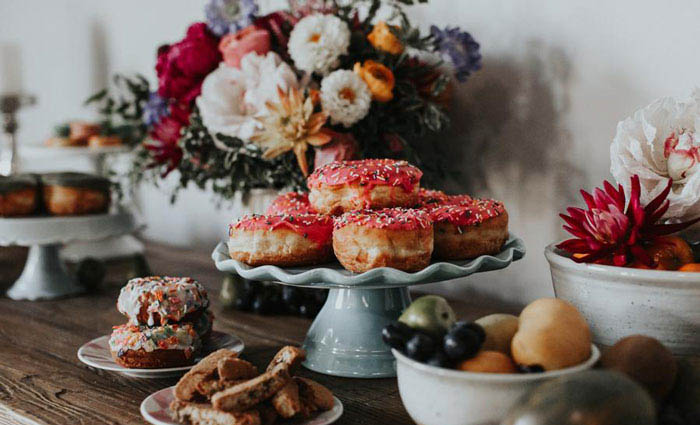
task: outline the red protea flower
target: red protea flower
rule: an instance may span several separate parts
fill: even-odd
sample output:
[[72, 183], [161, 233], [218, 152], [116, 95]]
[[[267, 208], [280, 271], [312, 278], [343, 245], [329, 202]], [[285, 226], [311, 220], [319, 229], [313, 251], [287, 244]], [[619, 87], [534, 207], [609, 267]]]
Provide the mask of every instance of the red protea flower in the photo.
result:
[[574, 261], [587, 263], [594, 262], [624, 266], [636, 260], [650, 267], [653, 262], [642, 245], [659, 236], [674, 233], [700, 221], [700, 217], [688, 222], [672, 224], [663, 224], [658, 222], [668, 209], [670, 201], [666, 199], [673, 185], [670, 179], [665, 190], [643, 208], [640, 200], [640, 180], [637, 174], [631, 178], [630, 202], [626, 202], [626, 197], [621, 184], [617, 189], [607, 181], [604, 182], [604, 189], [596, 188], [592, 195], [585, 191], [580, 191], [589, 210], [571, 207], [566, 209], [569, 215], [559, 214], [567, 224], [562, 227], [576, 237], [560, 243], [557, 247], [571, 253]]

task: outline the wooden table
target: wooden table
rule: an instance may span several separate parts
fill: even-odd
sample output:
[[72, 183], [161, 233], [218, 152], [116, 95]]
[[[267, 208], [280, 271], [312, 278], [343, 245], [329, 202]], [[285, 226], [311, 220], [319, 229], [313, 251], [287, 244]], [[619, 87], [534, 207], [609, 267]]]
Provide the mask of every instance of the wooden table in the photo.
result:
[[[98, 292], [65, 300], [30, 302], [0, 298], [0, 423], [81, 424], [129, 424], [144, 423], [139, 412], [140, 402], [153, 391], [176, 384], [176, 379], [136, 379], [88, 368], [77, 359], [77, 349], [87, 341], [110, 332], [112, 326], [126, 321], [116, 310], [117, 295], [126, 278], [124, 267], [110, 266], [107, 279]], [[203, 283], [209, 290], [216, 316], [215, 329], [222, 331], [230, 331], [241, 337], [246, 345], [243, 357], [263, 368], [282, 345], [302, 343], [310, 320], [288, 316], [264, 316], [222, 309], [217, 300], [222, 276], [215, 268], [208, 252], [193, 252], [148, 242], [146, 256], [154, 274], [191, 276]], [[364, 380], [332, 377], [303, 370], [302, 373], [328, 386], [343, 401], [345, 412], [337, 424], [408, 424], [412, 423], [401, 403], [395, 378]], [[19, 248], [0, 248], [0, 294], [6, 289], [20, 273], [27, 252]], [[520, 306], [509, 306], [474, 296], [468, 303], [452, 303], [460, 317], [471, 319], [494, 312], [516, 312]]]

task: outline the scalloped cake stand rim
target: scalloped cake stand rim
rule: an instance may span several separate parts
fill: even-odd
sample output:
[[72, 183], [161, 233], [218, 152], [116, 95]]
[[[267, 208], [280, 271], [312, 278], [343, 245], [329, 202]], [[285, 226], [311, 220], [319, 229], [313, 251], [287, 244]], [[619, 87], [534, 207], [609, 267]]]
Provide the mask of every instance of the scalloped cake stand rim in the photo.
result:
[[218, 243], [211, 256], [220, 271], [236, 274], [249, 280], [274, 281], [287, 285], [326, 288], [380, 289], [385, 288], [395, 288], [444, 281], [468, 276], [472, 274], [506, 268], [510, 264], [523, 258], [526, 252], [524, 242], [511, 232], [503, 250], [495, 255], [485, 255], [471, 260], [455, 262], [444, 261], [432, 263], [420, 272], [410, 273], [387, 267], [378, 268], [359, 274], [348, 272], [338, 262], [319, 266], [285, 268], [269, 265], [252, 267], [229, 257], [227, 246], [225, 242]]

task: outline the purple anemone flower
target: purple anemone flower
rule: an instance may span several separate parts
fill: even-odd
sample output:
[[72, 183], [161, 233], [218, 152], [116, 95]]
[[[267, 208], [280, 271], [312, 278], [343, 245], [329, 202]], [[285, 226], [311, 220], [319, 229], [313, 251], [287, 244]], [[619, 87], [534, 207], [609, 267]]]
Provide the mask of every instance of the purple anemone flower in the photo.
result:
[[211, 31], [218, 36], [221, 37], [229, 33], [234, 33], [252, 24], [258, 11], [258, 7], [255, 0], [210, 0], [205, 7], [205, 14], [208, 26]]
[[151, 92], [143, 110], [143, 120], [146, 125], [150, 127], [160, 122], [162, 118], [169, 115], [169, 108], [167, 100], [159, 96], [157, 92]]
[[481, 69], [481, 55], [479, 51], [480, 46], [468, 32], [464, 32], [456, 27], [453, 28], [447, 27], [443, 30], [433, 25], [431, 28], [431, 34], [434, 39], [437, 51], [454, 66], [456, 78], [461, 82], [465, 82], [471, 73]]

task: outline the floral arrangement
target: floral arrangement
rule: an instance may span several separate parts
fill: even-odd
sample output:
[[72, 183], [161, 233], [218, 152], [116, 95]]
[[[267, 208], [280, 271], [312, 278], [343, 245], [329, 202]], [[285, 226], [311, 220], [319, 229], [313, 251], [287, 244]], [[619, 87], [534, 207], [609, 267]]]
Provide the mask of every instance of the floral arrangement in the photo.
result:
[[591, 194], [581, 190], [587, 209], [571, 207], [561, 217], [565, 222], [564, 229], [576, 237], [560, 243], [557, 247], [570, 253], [575, 261], [620, 266], [669, 270], [700, 271], [692, 249], [686, 240], [678, 236], [668, 236], [700, 222], [700, 141], [696, 137], [696, 130], [700, 131], [700, 91], [696, 89], [689, 101], [681, 102], [671, 98], [662, 98], [637, 111], [630, 117], [620, 122], [611, 146], [611, 172], [619, 184], [617, 188], [605, 180], [603, 189], [598, 188]]
[[425, 169], [427, 179], [438, 180], [445, 175], [439, 144], [425, 143], [426, 135], [439, 133], [448, 127], [450, 90], [458, 82], [463, 82], [482, 66], [478, 43], [468, 33], [456, 28], [433, 28], [424, 35], [408, 20], [403, 7], [428, 0], [358, 0], [342, 2], [335, 0], [289, 0], [289, 8], [261, 16], [254, 0], [210, 0], [205, 9], [206, 21], [190, 25], [182, 41], [159, 47], [155, 67], [159, 86], [152, 90], [144, 77], [117, 77], [114, 87], [94, 95], [88, 102], [97, 102], [106, 124], [130, 128], [128, 142], [138, 147], [132, 175], [136, 181], [149, 176], [158, 179], [177, 169], [181, 188], [192, 182], [203, 188], [208, 185], [225, 199], [254, 187], [303, 189], [304, 177], [313, 169], [335, 160], [383, 157], [407, 159]]

